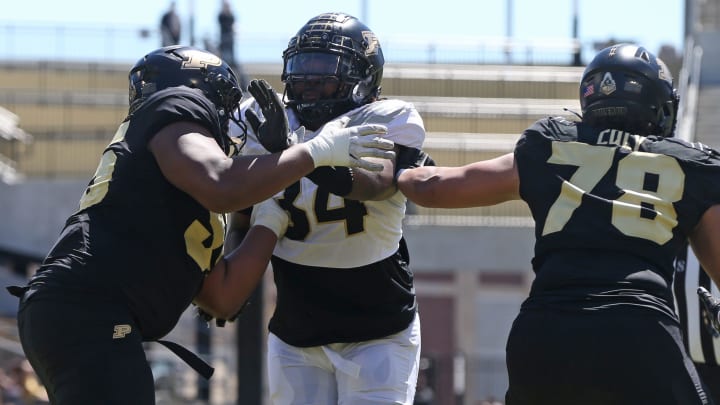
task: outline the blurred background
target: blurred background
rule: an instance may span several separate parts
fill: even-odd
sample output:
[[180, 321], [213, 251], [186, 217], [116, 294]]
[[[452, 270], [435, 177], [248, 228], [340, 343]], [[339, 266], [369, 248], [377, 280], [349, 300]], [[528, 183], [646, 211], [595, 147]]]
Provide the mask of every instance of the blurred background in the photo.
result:
[[[698, 139], [715, 147], [716, 112], [720, 101], [720, 7], [719, 0], [584, 0], [384, 1], [374, 0], [294, 2], [267, 0], [261, 2], [200, 0], [154, 1], [129, 0], [101, 2], [69, 0], [63, 1], [5, 2], [0, 20], [0, 274], [3, 286], [23, 282], [33, 273], [56, 238], [67, 216], [73, 212], [105, 146], [127, 113], [127, 73], [137, 59], [168, 42], [208, 48], [233, 64], [245, 82], [250, 78], [262, 78], [281, 90], [282, 53], [289, 39], [312, 15], [339, 10], [359, 17], [378, 35], [386, 60], [381, 94], [413, 102], [423, 116], [427, 131], [426, 148], [439, 165], [459, 165], [509, 152], [522, 131], [541, 116], [579, 113], [578, 85], [584, 66], [599, 49], [616, 42], [636, 42], [666, 60], [682, 96], [678, 136]], [[534, 224], [524, 203], [514, 202], [486, 208], [443, 210], [408, 207], [405, 230], [415, 274], [422, 326], [422, 359], [417, 405], [501, 405], [507, 383], [504, 359], [505, 338], [533, 279], [531, 267]], [[213, 363], [217, 371], [209, 384], [162, 346], [147, 344], [157, 385], [158, 404], [267, 404], [264, 373], [264, 343], [267, 322], [275, 301], [270, 272], [245, 315], [225, 328], [207, 327], [188, 311], [169, 338], [191, 348]], [[42, 403], [18, 343], [14, 317], [16, 298], [0, 293], [0, 394], [5, 404]]]

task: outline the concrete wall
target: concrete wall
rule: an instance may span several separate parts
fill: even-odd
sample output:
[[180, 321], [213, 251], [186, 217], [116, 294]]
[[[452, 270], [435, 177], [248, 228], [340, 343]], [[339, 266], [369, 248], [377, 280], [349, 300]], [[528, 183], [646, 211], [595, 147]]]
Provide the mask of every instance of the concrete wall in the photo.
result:
[[428, 271], [439, 272], [471, 272], [475, 273], [484, 271], [517, 273], [529, 271], [534, 241], [533, 229], [520, 226], [516, 227], [464, 226], [406, 225], [404, 228], [408, 247], [411, 253], [411, 266], [418, 272]]
[[66, 219], [76, 208], [81, 195], [89, 179], [29, 179], [21, 183], [13, 185], [8, 185], [0, 182], [0, 248], [15, 251], [29, 256], [44, 257], [47, 252], [53, 245], [63, 226]]
[[703, 48], [700, 83], [702, 86], [715, 85], [720, 85], [720, 32], [702, 32], [697, 34], [695, 38], [696, 44]]

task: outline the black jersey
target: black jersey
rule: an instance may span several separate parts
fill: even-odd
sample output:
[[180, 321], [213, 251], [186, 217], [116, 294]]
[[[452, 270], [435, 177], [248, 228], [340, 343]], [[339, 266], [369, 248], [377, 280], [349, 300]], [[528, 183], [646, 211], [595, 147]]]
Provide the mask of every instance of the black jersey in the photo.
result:
[[276, 256], [272, 257], [274, 279], [278, 290], [276, 308], [269, 324], [269, 330], [285, 342], [292, 345], [302, 347], [318, 346], [333, 343], [349, 343], [381, 338], [402, 331], [411, 323], [417, 310], [412, 273], [409, 268], [409, 257], [405, 241], [401, 239], [398, 251], [383, 260], [360, 267], [339, 269], [302, 265], [286, 261]]
[[222, 253], [226, 217], [209, 211], [190, 196], [166, 180], [147, 145], [150, 139], [163, 127], [173, 122], [184, 121], [197, 122], [211, 130], [219, 144], [223, 135], [215, 107], [199, 92], [182, 86], [157, 92], [121, 124], [109, 146], [105, 150], [96, 172], [80, 200], [79, 210], [69, 218], [59, 239], [32, 280], [34, 300], [49, 297], [65, 300], [121, 300], [127, 304], [138, 324], [144, 339], [153, 340], [162, 337], [171, 330], [201, 287], [203, 272], [210, 270]]
[[536, 242], [533, 263], [536, 276], [530, 295], [523, 307], [548, 306], [594, 310], [637, 306], [655, 309], [675, 319], [671, 289], [673, 274], [673, 259], [705, 211], [712, 205], [720, 203], [720, 159], [717, 152], [699, 144], [690, 144], [675, 138], [644, 137], [610, 129], [601, 129], [557, 118], [545, 118], [526, 130], [516, 145], [515, 155], [520, 178], [520, 194], [530, 207], [535, 223]]

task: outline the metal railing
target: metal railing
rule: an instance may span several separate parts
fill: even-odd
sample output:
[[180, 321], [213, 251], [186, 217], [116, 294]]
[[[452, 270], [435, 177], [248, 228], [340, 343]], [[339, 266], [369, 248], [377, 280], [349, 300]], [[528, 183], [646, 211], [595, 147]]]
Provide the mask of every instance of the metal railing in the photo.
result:
[[[57, 60], [78, 61], [133, 62], [145, 53], [160, 46], [160, 36], [157, 29], [140, 26], [76, 24], [68, 25], [24, 22], [0, 21], [0, 58], [4, 60]], [[585, 45], [573, 38], [548, 38], [518, 39], [499, 37], [438, 37], [424, 38], [404, 36], [389, 36], [381, 40], [386, 59], [393, 62], [503, 64], [532, 65], [572, 65], [576, 53], [585, 50], [585, 54], [592, 54], [592, 44]], [[244, 63], [268, 62], [276, 63], [281, 60], [282, 51], [287, 46], [288, 36], [279, 34], [240, 32], [236, 34], [237, 60]], [[199, 47], [206, 47], [205, 38], [194, 44]]]

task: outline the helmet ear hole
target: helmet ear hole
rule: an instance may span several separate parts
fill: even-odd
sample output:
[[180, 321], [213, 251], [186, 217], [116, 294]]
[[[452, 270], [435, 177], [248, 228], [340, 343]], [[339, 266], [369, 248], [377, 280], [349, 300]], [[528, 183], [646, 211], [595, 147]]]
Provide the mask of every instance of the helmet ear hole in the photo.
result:
[[352, 90], [352, 98], [355, 103], [360, 104], [370, 96], [371, 87], [367, 83], [367, 81], [361, 81], [356, 83]]

